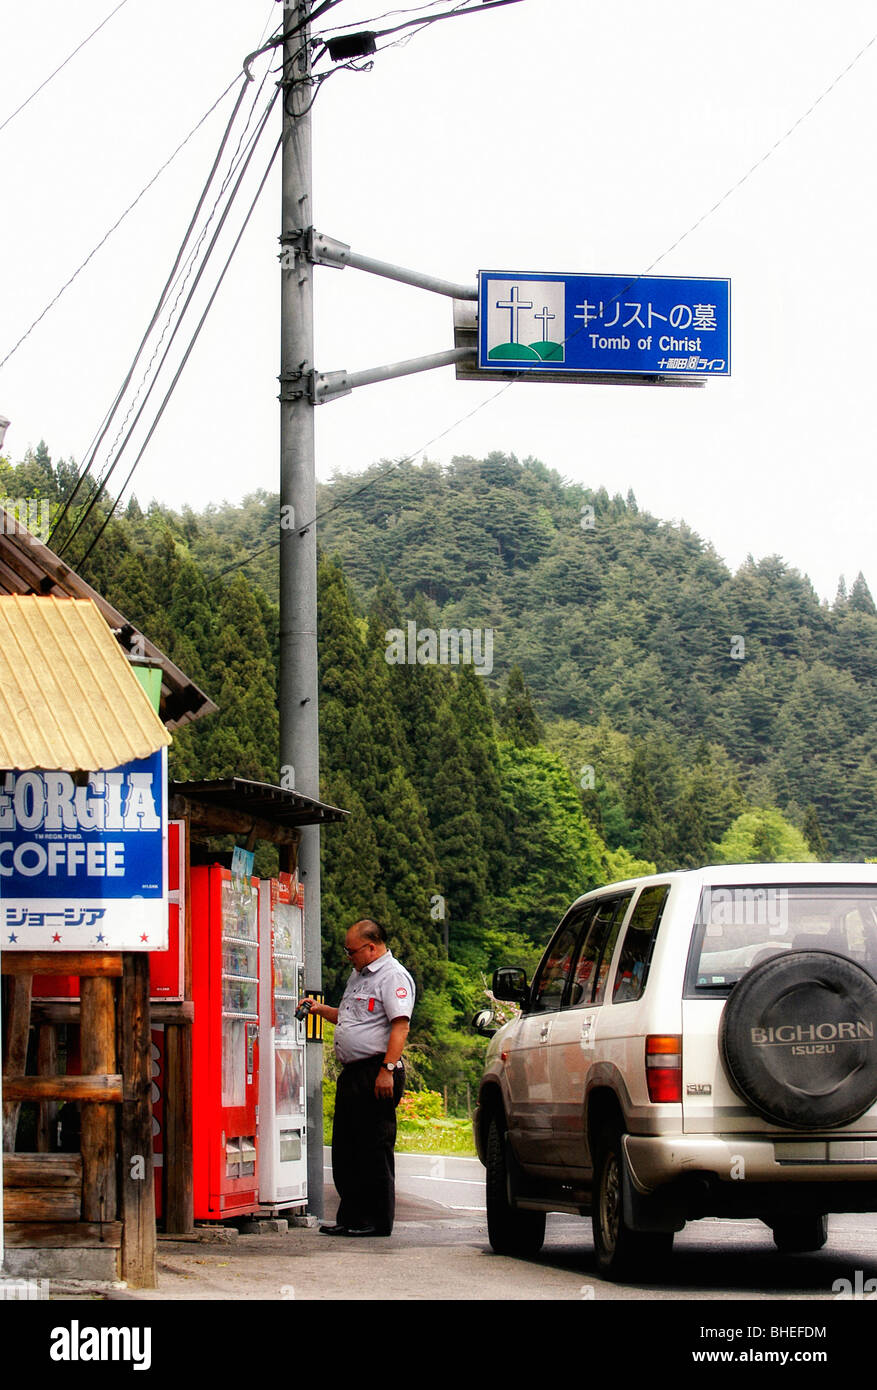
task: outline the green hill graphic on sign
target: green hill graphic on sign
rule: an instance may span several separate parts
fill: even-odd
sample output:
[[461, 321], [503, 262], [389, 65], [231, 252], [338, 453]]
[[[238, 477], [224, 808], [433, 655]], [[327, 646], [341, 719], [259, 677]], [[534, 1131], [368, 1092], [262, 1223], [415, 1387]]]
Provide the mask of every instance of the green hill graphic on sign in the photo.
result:
[[562, 361], [564, 356], [562, 344], [547, 340], [525, 345], [520, 343], [508, 342], [492, 347], [488, 353], [488, 360]]

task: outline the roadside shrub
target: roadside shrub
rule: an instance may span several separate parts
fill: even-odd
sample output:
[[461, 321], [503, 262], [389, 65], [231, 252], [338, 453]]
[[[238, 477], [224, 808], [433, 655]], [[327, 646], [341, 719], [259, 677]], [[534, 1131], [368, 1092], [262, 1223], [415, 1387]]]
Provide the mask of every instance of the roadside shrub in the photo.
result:
[[417, 1091], [406, 1092], [401, 1099], [398, 1109], [399, 1120], [425, 1120], [442, 1118], [444, 1113], [443, 1098], [439, 1092], [432, 1090], [425, 1089]]

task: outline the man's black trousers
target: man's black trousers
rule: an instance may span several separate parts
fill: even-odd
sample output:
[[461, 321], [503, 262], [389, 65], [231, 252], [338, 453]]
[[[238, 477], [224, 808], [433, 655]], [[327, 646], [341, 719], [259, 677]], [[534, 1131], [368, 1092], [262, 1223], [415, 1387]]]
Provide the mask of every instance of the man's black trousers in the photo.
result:
[[374, 1227], [379, 1234], [390, 1235], [393, 1226], [395, 1210], [395, 1179], [394, 1148], [396, 1136], [396, 1108], [404, 1091], [405, 1075], [403, 1067], [398, 1067], [393, 1076], [394, 1098], [379, 1102], [373, 1089], [381, 1066], [382, 1055], [343, 1065], [337, 1084], [332, 1143], [333, 1178], [340, 1200], [336, 1222], [348, 1228]]

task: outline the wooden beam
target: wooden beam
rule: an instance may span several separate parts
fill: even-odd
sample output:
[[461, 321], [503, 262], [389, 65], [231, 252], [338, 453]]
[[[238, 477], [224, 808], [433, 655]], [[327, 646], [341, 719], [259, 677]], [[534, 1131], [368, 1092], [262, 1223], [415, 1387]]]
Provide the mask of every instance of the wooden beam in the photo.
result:
[[29, 1038], [32, 977], [29, 972], [15, 977], [10, 984], [5, 1048], [6, 1064], [4, 1071], [3, 1136], [3, 1151], [12, 1152], [15, 1148], [20, 1106], [18, 1100], [9, 1089], [6, 1079], [7, 1072], [13, 1075], [25, 1072]]
[[[33, 999], [31, 1009], [31, 1021], [38, 1025], [80, 1024], [80, 1005], [78, 1000], [60, 1001]], [[150, 1006], [150, 1018], [153, 1025], [157, 1024], [191, 1026], [194, 1021], [194, 1004], [192, 1000], [177, 1001], [161, 1000], [152, 1000]]]
[[56, 1153], [47, 1154], [37, 1153], [22, 1153], [5, 1155], [3, 1163], [3, 1178], [4, 1188], [14, 1187], [67, 1188], [80, 1189], [82, 1181], [82, 1162], [80, 1154]]
[[188, 1027], [165, 1025], [165, 1096], [164, 1101], [165, 1135], [164, 1161], [165, 1187], [164, 1225], [166, 1233], [189, 1233], [194, 1230], [193, 1145], [192, 1030]]
[[6, 950], [2, 954], [0, 973], [13, 976], [32, 975], [120, 976], [123, 972], [120, 953], [76, 952], [19, 952]]
[[257, 838], [278, 845], [297, 845], [300, 838], [300, 827], [280, 826], [270, 821], [242, 812], [198, 802], [177, 794], [170, 799], [170, 815], [172, 819], [186, 819], [192, 828], [209, 835], [232, 834], [241, 839], [252, 834]]
[[21, 1074], [3, 1078], [3, 1093], [11, 1101], [38, 1101], [47, 1100], [121, 1103], [123, 1098], [122, 1075], [87, 1075], [31, 1076]]
[[[116, 1112], [113, 1102], [91, 1104], [82, 1111], [80, 1146], [83, 1163], [82, 1216], [85, 1221], [102, 1222], [115, 1219], [117, 1212], [116, 1156]], [[86, 1074], [116, 1074], [116, 1014], [113, 979], [105, 977], [85, 977], [80, 981], [80, 1042], [82, 1071]]]
[[98, 1247], [119, 1248], [121, 1241], [121, 1222], [101, 1224], [77, 1222], [10, 1222], [4, 1224], [4, 1240], [7, 1248], [93, 1248]]
[[[188, 1234], [194, 1231], [193, 1150], [193, 1112], [192, 1029], [189, 1023], [194, 1021], [194, 1005], [192, 999], [193, 949], [191, 876], [191, 837], [189, 821], [183, 820], [185, 890], [183, 903], [185, 915], [180, 924], [185, 930], [185, 1002], [175, 1006], [183, 1012], [175, 1018], [164, 1016], [165, 1030], [165, 1086], [164, 1231]], [[153, 1005], [153, 1018], [157, 1017]]]
[[4, 1190], [4, 1222], [35, 1222], [78, 1221], [81, 1215], [81, 1194], [79, 1190], [69, 1190], [61, 1188], [33, 1188], [15, 1187]]
[[183, 1001], [152, 1001], [150, 1005], [150, 1018], [153, 1025], [160, 1024], [184, 1027], [191, 1027], [194, 1021], [194, 1003], [190, 1000]]
[[142, 953], [125, 953], [120, 1006], [118, 1013], [118, 1049], [124, 1080], [125, 1098], [122, 1105], [120, 1132], [120, 1195], [119, 1211], [123, 1226], [121, 1277], [133, 1288], [154, 1288], [156, 1283], [155, 1259], [156, 1243], [151, 1092], [151, 1046], [148, 955]]

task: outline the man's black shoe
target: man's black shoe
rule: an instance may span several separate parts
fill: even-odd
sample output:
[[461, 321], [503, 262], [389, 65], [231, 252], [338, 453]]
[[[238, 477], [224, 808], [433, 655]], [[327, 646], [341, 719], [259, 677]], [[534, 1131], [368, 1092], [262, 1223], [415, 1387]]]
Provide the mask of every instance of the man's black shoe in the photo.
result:
[[347, 1228], [344, 1233], [350, 1236], [359, 1237], [375, 1236], [379, 1234], [378, 1230], [372, 1225], [359, 1228]]
[[324, 1225], [320, 1227], [320, 1233], [330, 1235], [345, 1235], [349, 1233], [347, 1227], [341, 1224], [335, 1224], [333, 1225]]

